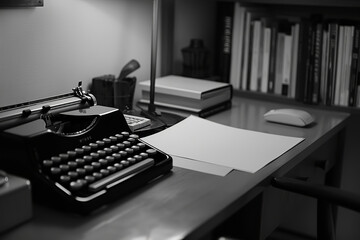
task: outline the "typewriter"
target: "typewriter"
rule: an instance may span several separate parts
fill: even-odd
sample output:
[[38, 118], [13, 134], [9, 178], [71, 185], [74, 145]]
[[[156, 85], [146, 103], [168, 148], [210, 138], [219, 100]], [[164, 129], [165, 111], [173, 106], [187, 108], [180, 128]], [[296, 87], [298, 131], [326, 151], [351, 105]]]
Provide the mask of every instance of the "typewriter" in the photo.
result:
[[34, 101], [0, 108], [0, 127], [1, 151], [0, 168], [10, 173], [30, 179], [35, 199], [82, 213], [88, 213], [116, 199], [126, 195], [150, 181], [172, 171], [172, 157], [142, 141], [140, 137], [131, 131], [121, 111], [115, 108], [97, 105], [95, 96], [83, 91], [80, 83], [71, 93]]

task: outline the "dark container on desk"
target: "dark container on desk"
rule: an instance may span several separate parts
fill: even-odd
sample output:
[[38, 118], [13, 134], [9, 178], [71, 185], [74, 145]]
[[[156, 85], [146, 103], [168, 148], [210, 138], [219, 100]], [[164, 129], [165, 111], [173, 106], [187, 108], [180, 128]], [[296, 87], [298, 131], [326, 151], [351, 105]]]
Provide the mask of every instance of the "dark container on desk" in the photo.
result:
[[129, 77], [125, 78], [120, 81], [117, 80], [114, 75], [110, 74], [93, 78], [92, 80], [91, 93], [95, 96], [97, 100], [97, 104], [112, 107], [118, 108], [122, 111], [126, 109], [131, 110], [133, 105], [133, 101], [136, 82], [136, 77]]
[[204, 43], [202, 39], [191, 39], [190, 42], [190, 46], [186, 47], [181, 50], [183, 57], [183, 75], [189, 77], [200, 78], [204, 78], [208, 77], [209, 73], [208, 72], [209, 67], [208, 66], [208, 60], [209, 52], [205, 46], [204, 47]]

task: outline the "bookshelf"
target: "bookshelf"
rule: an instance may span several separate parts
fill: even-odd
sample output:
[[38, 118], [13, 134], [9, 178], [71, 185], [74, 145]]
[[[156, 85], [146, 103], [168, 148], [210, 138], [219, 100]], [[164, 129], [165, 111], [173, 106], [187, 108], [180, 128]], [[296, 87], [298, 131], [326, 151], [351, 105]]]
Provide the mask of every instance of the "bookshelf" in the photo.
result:
[[[332, 0], [310, 1], [312, 0], [227, 0], [219, 1], [215, 0], [204, 2], [206, 1], [199, 0], [205, 7], [208, 11], [206, 15], [209, 19], [216, 19], [217, 13], [216, 11], [218, 3], [227, 3], [232, 4], [239, 3], [243, 6], [250, 8], [261, 9], [266, 9], [267, 14], [264, 14], [264, 18], [269, 17], [269, 12], [272, 17], [279, 16], [290, 19], [291, 22], [299, 22], [304, 18], [310, 18], [311, 15], [322, 15], [321, 21], [324, 27], [327, 24], [329, 19], [335, 19], [342, 23], [348, 24], [349, 21], [359, 21], [360, 19], [358, 12], [360, 9], [360, 2], [355, 0], [338, 1]], [[244, 96], [250, 98], [264, 99], [270, 101], [290, 103], [296, 105], [300, 105], [305, 104], [317, 108], [332, 109], [338, 111], [342, 111], [349, 112], [353, 114], [360, 115], [360, 105], [356, 106], [347, 106], [347, 103], [338, 104], [330, 103], [326, 103], [322, 101], [315, 103], [306, 103], [302, 98], [298, 99], [296, 96], [285, 97], [280, 94], [264, 93], [257, 90], [251, 91], [247, 89], [245, 90], [241, 88], [235, 88], [235, 95]], [[204, 40], [210, 45], [211, 53], [210, 65], [214, 76], [214, 70], [216, 67], [216, 39], [211, 39], [212, 36], [216, 37], [217, 32], [212, 28]], [[176, 74], [181, 74], [181, 72], [177, 69], [175, 67], [171, 73]], [[194, 33], [196, 26], [187, 27], [191, 28], [190, 32]], [[172, 54], [176, 55], [175, 52], [179, 49], [173, 48]], [[190, 39], [194, 36], [187, 35], [188, 39]], [[172, 61], [175, 62], [179, 62], [179, 58]], [[173, 6], [179, 5], [177, 1]], [[202, 14], [197, 18], [203, 18]], [[214, 27], [217, 23], [213, 21]], [[184, 38], [185, 33], [180, 36]], [[176, 34], [171, 37], [176, 38]], [[228, 81], [231, 82], [230, 78]]]

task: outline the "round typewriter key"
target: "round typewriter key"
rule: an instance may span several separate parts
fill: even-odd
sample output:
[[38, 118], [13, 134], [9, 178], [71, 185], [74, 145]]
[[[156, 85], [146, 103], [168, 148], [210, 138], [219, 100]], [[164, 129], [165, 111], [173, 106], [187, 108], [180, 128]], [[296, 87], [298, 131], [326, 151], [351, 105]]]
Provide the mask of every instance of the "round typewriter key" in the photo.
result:
[[120, 149], [124, 149], [125, 147], [126, 146], [122, 143], [119, 143], [115, 145]]
[[52, 174], [57, 175], [61, 173], [61, 169], [57, 167], [52, 167], [50, 170]]
[[139, 135], [135, 134], [132, 134], [129, 136], [130, 138], [139, 139]]
[[90, 175], [88, 175], [83, 178], [89, 183], [94, 182], [95, 181], [95, 177]]
[[82, 158], [79, 158], [75, 159], [75, 162], [80, 166], [81, 166], [85, 164], [85, 160]]
[[97, 145], [101, 147], [105, 145], [105, 142], [103, 141], [98, 140], [97, 142], [96, 140], [96, 144], [99, 144]]
[[130, 158], [127, 158], [127, 161], [131, 164], [132, 164], [136, 163], [136, 159], [132, 157], [128, 157]]
[[91, 151], [91, 147], [86, 145], [85, 145], [83, 147], [82, 145], [82, 149], [85, 151], [83, 152], [90, 152]]
[[100, 172], [103, 176], [106, 176], [110, 174], [109, 170], [103, 169], [101, 169]]
[[115, 163], [114, 166], [117, 170], [121, 170], [123, 167], [123, 165], [119, 163]]
[[61, 164], [60, 166], [59, 164], [59, 168], [60, 168], [62, 172], [65, 172], [69, 170], [70, 169], [69, 165], [65, 164]]
[[51, 161], [53, 161], [55, 163], [60, 163], [61, 159], [61, 158], [57, 156], [53, 156], [52, 158], [51, 156]]
[[53, 165], [53, 161], [49, 160], [43, 160], [43, 166], [47, 167], [51, 167]]
[[77, 155], [80, 155], [84, 153], [84, 149], [82, 148], [75, 148], [75, 151]]
[[60, 153], [62, 154], [59, 154], [59, 156], [61, 159], [61, 161], [64, 161], [68, 159], [69, 157], [69, 155], [64, 153]]
[[142, 157], [139, 155], [135, 155], [133, 156], [137, 163], [138, 162], [142, 160]]
[[138, 145], [141, 149], [145, 147], [146, 145], [144, 143], [140, 142], [138, 144], [137, 142], [137, 147]]
[[92, 167], [93, 165], [94, 169], [99, 169], [101, 166], [102, 165], [98, 162], [92, 162], [91, 165]]
[[77, 154], [75, 151], [67, 151], [68, 156], [71, 158], [75, 157]]
[[69, 183], [71, 179], [70, 176], [66, 175], [62, 175], [61, 177], [60, 175], [60, 182], [65, 183]]
[[139, 151], [140, 149], [140, 147], [135, 145], [130, 147], [132, 148], [130, 149], [133, 149], [135, 151]]
[[126, 140], [133, 144], [135, 143], [133, 142], [137, 141], [135, 139], [130, 137], [131, 138], [129, 138]]
[[108, 164], [108, 161], [104, 159], [99, 159], [99, 161], [98, 162], [102, 165], [100, 166], [104, 166]]
[[123, 157], [125, 157], [127, 154], [127, 152], [125, 151], [119, 151], [119, 154]]
[[111, 173], [114, 173], [116, 170], [116, 168], [112, 166], [108, 166], [106, 169]]
[[97, 154], [99, 154], [99, 157], [104, 157], [106, 154], [107, 153], [103, 150], [99, 150], [98, 149]]
[[80, 183], [84, 186], [88, 183], [87, 182], [85, 179], [79, 179], [76, 181]]
[[131, 154], [135, 151], [131, 148], [126, 148], [125, 151], [129, 154]]
[[105, 158], [108, 162], [109, 163], [113, 163], [115, 160], [116, 159], [112, 156], [108, 156]]
[[78, 165], [78, 163], [74, 161], [69, 161], [68, 164], [70, 168], [76, 168]]
[[129, 132], [123, 131], [125, 132], [121, 132], [121, 133], [124, 137], [128, 137], [129, 136]]
[[102, 174], [98, 172], [95, 172], [91, 175], [95, 177], [95, 179], [100, 179], [104, 176]]
[[90, 152], [90, 155], [94, 160], [99, 158], [101, 156], [99, 155], [101, 154], [92, 152], [91, 154]]
[[70, 171], [69, 173], [68, 171], [68, 176], [72, 177], [70, 178], [73, 179], [77, 178], [79, 174], [78, 173], [74, 171]]
[[124, 136], [120, 134], [116, 134], [115, 137], [117, 137], [118, 140], [121, 140]]
[[71, 190], [75, 191], [81, 189], [83, 187], [83, 183], [81, 182], [76, 181], [72, 181], [71, 183], [70, 181], [70, 186]]
[[115, 160], [119, 160], [121, 158], [121, 154], [117, 153], [113, 153], [115, 154], [112, 154], [112, 158], [113, 156]]
[[83, 168], [77, 168], [76, 171], [77, 172], [79, 176], [84, 176], [86, 172], [87, 171]]
[[94, 169], [95, 168], [91, 165], [85, 165], [83, 168], [85, 169], [86, 173], [89, 173], [93, 171]]
[[92, 149], [97, 149], [98, 148], [98, 144], [94, 143], [90, 143], [89, 145], [91, 148]]
[[140, 153], [140, 155], [142, 158], [143, 159], [149, 158], [147, 157], [150, 156], [146, 153]]
[[114, 152], [118, 151], [119, 149], [120, 148], [114, 145], [113, 145], [109, 147], [111, 148], [110, 149]]
[[126, 146], [124, 147], [128, 147], [132, 144], [128, 141], [123, 141], [123, 144]]
[[93, 159], [92, 156], [87, 155], [82, 158], [84, 159], [86, 163], [88, 163], [92, 162]]
[[113, 136], [110, 136], [109, 138], [112, 142], [116, 142], [118, 140], [117, 137]]
[[150, 157], [151, 156], [155, 155], [157, 151], [154, 149], [148, 149], [147, 148], [146, 153], [148, 153]]
[[110, 154], [114, 151], [110, 148], [104, 148], [104, 151], [107, 153], [105, 154]]
[[129, 166], [129, 162], [125, 160], [122, 160], [120, 163], [125, 167]]
[[103, 140], [105, 143], [106, 144], [110, 144], [111, 142], [112, 141], [108, 138], [103, 138]]

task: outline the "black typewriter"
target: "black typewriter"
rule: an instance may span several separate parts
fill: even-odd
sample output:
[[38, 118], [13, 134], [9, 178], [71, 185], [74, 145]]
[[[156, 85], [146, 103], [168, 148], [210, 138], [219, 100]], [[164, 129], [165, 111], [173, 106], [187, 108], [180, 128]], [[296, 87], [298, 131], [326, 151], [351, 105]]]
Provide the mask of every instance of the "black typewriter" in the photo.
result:
[[0, 168], [11, 173], [30, 179], [33, 187], [35, 199], [43, 200], [57, 206], [68, 208], [83, 213], [88, 213], [109, 202], [126, 195], [131, 191], [172, 170], [172, 157], [142, 141], [137, 134], [132, 133], [121, 111], [114, 108], [96, 105], [96, 98], [88, 93], [83, 92], [80, 84], [72, 93], [26, 103], [0, 108], [0, 125], [1, 153]]

